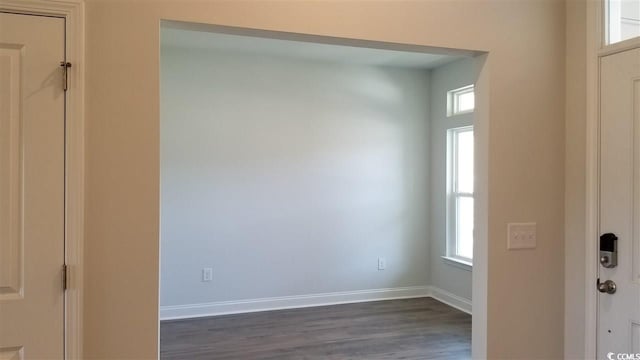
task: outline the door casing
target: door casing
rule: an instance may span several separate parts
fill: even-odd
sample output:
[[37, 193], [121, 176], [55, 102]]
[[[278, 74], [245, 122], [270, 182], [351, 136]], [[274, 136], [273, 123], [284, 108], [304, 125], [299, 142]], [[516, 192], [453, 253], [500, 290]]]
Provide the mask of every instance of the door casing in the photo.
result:
[[82, 312], [83, 278], [84, 206], [84, 93], [84, 20], [84, 4], [82, 0], [0, 0], [0, 10], [22, 14], [55, 16], [65, 19], [65, 61], [73, 63], [69, 73], [68, 90], [65, 95], [65, 261], [69, 268], [68, 288], [65, 294], [65, 359], [82, 359]]
[[585, 234], [586, 238], [585, 265], [585, 323], [584, 354], [586, 359], [594, 359], [598, 356], [596, 346], [597, 340], [598, 294], [596, 283], [598, 276], [598, 255], [600, 230], [599, 225], [599, 192], [600, 116], [600, 61], [602, 57], [640, 47], [640, 38], [635, 38], [609, 45], [605, 44], [605, 10], [606, 0], [587, 1], [587, 57], [586, 62], [587, 72], [586, 93], [587, 97], [586, 140], [586, 225]]

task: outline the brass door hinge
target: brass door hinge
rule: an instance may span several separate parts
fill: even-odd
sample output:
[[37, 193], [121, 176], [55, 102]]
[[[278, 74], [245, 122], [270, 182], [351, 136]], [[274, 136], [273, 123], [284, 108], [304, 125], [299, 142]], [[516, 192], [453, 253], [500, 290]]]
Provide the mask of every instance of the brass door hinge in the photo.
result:
[[61, 61], [60, 63], [60, 67], [61, 67], [63, 72], [62, 77], [62, 87], [65, 92], [68, 90], [68, 69], [72, 67], [72, 64], [69, 62]]
[[64, 264], [63, 263], [62, 270], [62, 283], [63, 291], [66, 291], [68, 287], [68, 283], [69, 271], [68, 265]]

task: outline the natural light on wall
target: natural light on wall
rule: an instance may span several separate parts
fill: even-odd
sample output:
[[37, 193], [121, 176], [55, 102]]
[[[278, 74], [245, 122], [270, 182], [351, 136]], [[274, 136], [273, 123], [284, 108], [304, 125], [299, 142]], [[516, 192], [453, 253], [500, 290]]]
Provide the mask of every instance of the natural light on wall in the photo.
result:
[[605, 10], [607, 23], [606, 26], [606, 43], [611, 44], [640, 36], [640, 0], [607, 0], [605, 4]]

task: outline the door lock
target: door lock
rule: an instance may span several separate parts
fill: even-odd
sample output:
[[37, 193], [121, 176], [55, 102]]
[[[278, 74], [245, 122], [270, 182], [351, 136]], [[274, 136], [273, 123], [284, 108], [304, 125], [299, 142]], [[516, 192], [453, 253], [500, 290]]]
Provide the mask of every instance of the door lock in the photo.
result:
[[603, 267], [608, 268], [615, 268], [617, 265], [617, 242], [618, 238], [615, 234], [611, 233], [606, 233], [600, 236], [600, 262]]
[[614, 294], [616, 292], [617, 288], [617, 286], [615, 282], [611, 280], [607, 280], [601, 283], [598, 278], [598, 282], [597, 287], [600, 293]]

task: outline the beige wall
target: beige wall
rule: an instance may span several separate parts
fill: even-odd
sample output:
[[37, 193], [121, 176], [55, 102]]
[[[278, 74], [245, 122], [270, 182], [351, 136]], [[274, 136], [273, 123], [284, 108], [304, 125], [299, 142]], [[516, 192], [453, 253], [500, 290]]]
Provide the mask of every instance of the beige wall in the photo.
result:
[[587, 72], [587, 2], [579, 0], [567, 0], [566, 47], [566, 102], [565, 207], [565, 330], [565, 359], [583, 359], [585, 347], [584, 336], [585, 318], [585, 255], [586, 248], [585, 225], [586, 205], [585, 201], [586, 187], [586, 128], [587, 106], [586, 80]]
[[589, 30], [592, 34], [596, 30], [588, 28], [589, 6], [597, 5], [594, 1], [567, 0], [567, 12], [566, 39], [567, 45], [566, 58], [566, 103], [565, 202], [565, 320], [564, 336], [566, 359], [585, 359], [585, 318], [586, 304], [585, 297], [586, 247], [587, 241], [585, 232], [586, 226], [586, 175], [587, 149], [586, 145], [587, 111], [587, 76], [588, 72], [587, 63], [588, 56], [594, 56], [589, 53], [590, 42]]
[[[244, 1], [147, 1], [141, 0], [91, 1], [86, 2], [87, 162], [85, 352], [86, 358], [156, 358], [157, 350], [159, 186], [159, 22], [161, 18], [393, 42], [487, 50], [490, 69], [487, 80], [490, 98], [489, 189], [489, 243], [488, 354], [490, 358], [559, 358], [563, 356], [563, 294], [552, 290], [563, 286], [564, 128], [564, 41], [565, 3], [559, 0], [487, 1], [290, 2]], [[538, 248], [532, 251], [506, 251], [506, 223], [532, 220], [538, 223]]]

